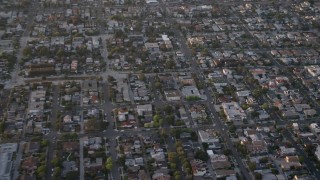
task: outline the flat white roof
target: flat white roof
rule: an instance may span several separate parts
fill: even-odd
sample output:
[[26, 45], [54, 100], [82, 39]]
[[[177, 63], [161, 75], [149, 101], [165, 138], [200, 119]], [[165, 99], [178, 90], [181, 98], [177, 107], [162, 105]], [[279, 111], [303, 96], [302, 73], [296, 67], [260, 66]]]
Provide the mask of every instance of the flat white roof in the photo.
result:
[[156, 0], [146, 0], [146, 2], [147, 4], [152, 3], [158, 3], [158, 1]]

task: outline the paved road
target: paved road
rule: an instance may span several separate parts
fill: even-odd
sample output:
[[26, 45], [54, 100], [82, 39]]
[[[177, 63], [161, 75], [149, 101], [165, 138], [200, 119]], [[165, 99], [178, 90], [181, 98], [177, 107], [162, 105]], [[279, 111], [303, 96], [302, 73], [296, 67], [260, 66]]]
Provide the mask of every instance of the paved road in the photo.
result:
[[[18, 50], [17, 57], [17, 63], [14, 68], [14, 69], [11, 74], [11, 80], [5, 84], [5, 88], [7, 89], [10, 88], [20, 79], [18, 75], [19, 71], [20, 68], [19, 63], [22, 57], [24, 47], [26, 46], [27, 40], [28, 39], [27, 37], [29, 34], [30, 33], [33, 22], [33, 20], [35, 16], [35, 12], [33, 11], [29, 11], [28, 17], [27, 26], [20, 40], [20, 49]], [[19, 171], [20, 163], [22, 158], [23, 148], [24, 150], [23, 144], [26, 142], [22, 141], [25, 139], [25, 126], [26, 124], [24, 122], [23, 128], [23, 132], [21, 136], [21, 139], [19, 143], [19, 150], [18, 150], [16, 159], [14, 163], [13, 175], [13, 179], [18, 179], [19, 175]], [[34, 8], [35, 7], [38, 7], [38, 2], [33, 3]]]
[[24, 147], [24, 143], [26, 142], [20, 141], [22, 142], [18, 143], [18, 146], [19, 150], [18, 150], [16, 159], [14, 163], [13, 178], [14, 179], [18, 179], [19, 175], [19, 169], [22, 158], [23, 151]]
[[[109, 100], [108, 84], [107, 80], [108, 76], [110, 75], [116, 78], [117, 79], [122, 77], [119, 73], [115, 72], [111, 69], [109, 69], [109, 65], [110, 61], [109, 62], [108, 56], [106, 40], [108, 36], [105, 31], [105, 28], [101, 22], [99, 26], [101, 42], [102, 44], [101, 55], [104, 60], [106, 64], [106, 72], [102, 73], [101, 75], [103, 78], [104, 82], [107, 82], [102, 84], [102, 88], [104, 96], [104, 103], [102, 107], [102, 108], [106, 115], [105, 118], [108, 120], [109, 124], [108, 128], [103, 132], [105, 133], [98, 133], [101, 134], [97, 136], [99, 136], [103, 135], [107, 140], [108, 138], [108, 143], [109, 145], [108, 150], [113, 161], [113, 165], [112, 169], [110, 173], [111, 178], [118, 180], [122, 180], [119, 171], [119, 166], [116, 162], [118, 157], [117, 158], [117, 153], [118, 153], [116, 149], [117, 143], [116, 137], [120, 135], [119, 132], [114, 130], [113, 127], [113, 118], [111, 117], [112, 111], [114, 108], [113, 104]], [[98, 5], [97, 12], [98, 16], [101, 21], [104, 20], [104, 16], [102, 7], [102, 0], [98, 0]]]
[[58, 112], [60, 108], [59, 103], [60, 90], [60, 86], [57, 86], [53, 85], [52, 88], [53, 97], [52, 106], [51, 117], [50, 115], [51, 128], [50, 133], [45, 137], [48, 141], [49, 140], [48, 152], [47, 159], [47, 168], [46, 179], [50, 180], [51, 179], [52, 169], [54, 167], [51, 162], [53, 158], [53, 154], [55, 149], [56, 149], [56, 143], [54, 139], [58, 138], [57, 137], [56, 127], [56, 123]]
[[[26, 23], [27, 25], [25, 30], [24, 31], [20, 40], [20, 47], [17, 53], [17, 62], [12, 72], [11, 73], [11, 79], [5, 84], [5, 88], [8, 89], [12, 87], [16, 84], [22, 84], [23, 80], [23, 79], [20, 75], [19, 77], [20, 67], [19, 62], [20, 62], [23, 56], [23, 51], [27, 44], [29, 37], [29, 35], [32, 29], [34, 18], [36, 15], [37, 11], [33, 11], [31, 9], [28, 13], [27, 18], [28, 16], [28, 20]], [[39, 7], [39, 1], [34, 1], [31, 6], [35, 7], [33, 8], [35, 9]]]
[[84, 174], [84, 158], [83, 149], [84, 145], [83, 138], [80, 138], [79, 142], [80, 146], [80, 150], [79, 148], [80, 154], [80, 170], [79, 168], [80, 174], [80, 180], [84, 180], [85, 179]]
[[[232, 153], [237, 162], [239, 168], [241, 172], [245, 179], [253, 179], [243, 162], [241, 157], [242, 157], [241, 155], [234, 146], [234, 145], [230, 137], [229, 136], [229, 129], [226, 125], [221, 122], [223, 121], [219, 118], [219, 114], [216, 111], [213, 104], [209, 103], [208, 106], [210, 111], [213, 114], [214, 118], [212, 118], [213, 123], [216, 124], [216, 128], [219, 132], [221, 137], [225, 143], [227, 149], [231, 150]], [[210, 101], [212, 102], [213, 100], [211, 96], [208, 96], [208, 100], [210, 103]], [[206, 89], [206, 93], [208, 93], [207, 87]]]
[[111, 171], [111, 174], [114, 179], [118, 179], [120, 180], [120, 175], [118, 170], [119, 168], [118, 164], [116, 163], [117, 157], [117, 152], [116, 148], [117, 142], [116, 137], [120, 135], [119, 131], [115, 131], [113, 128], [113, 119], [111, 115], [114, 108], [113, 104], [109, 101], [107, 83], [105, 83], [102, 85], [104, 92], [104, 102], [103, 109], [107, 116], [106, 117], [109, 123], [109, 125], [105, 132], [104, 134], [103, 132], [103, 137], [106, 137], [109, 141], [109, 151], [111, 155], [113, 162], [113, 167]]

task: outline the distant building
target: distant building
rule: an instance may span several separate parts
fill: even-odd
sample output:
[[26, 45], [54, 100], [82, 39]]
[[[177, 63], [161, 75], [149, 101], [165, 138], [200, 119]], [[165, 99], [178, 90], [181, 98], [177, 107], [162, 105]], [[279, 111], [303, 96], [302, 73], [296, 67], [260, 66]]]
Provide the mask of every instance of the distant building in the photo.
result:
[[317, 156], [318, 161], [320, 161], [320, 145], [318, 145], [316, 150], [315, 153], [316, 158]]
[[284, 146], [280, 146], [280, 154], [281, 156], [288, 155], [295, 155], [296, 153], [296, 149], [294, 148], [288, 148]]
[[209, 133], [205, 131], [201, 130], [198, 131], [198, 132], [200, 139], [202, 143], [210, 143], [219, 142], [219, 139], [214, 137]]
[[222, 103], [222, 107], [224, 112], [226, 116], [228, 121], [241, 121], [247, 118], [247, 117], [244, 111], [237, 102], [231, 102], [229, 103]]
[[168, 91], [164, 91], [165, 96], [167, 101], [180, 101], [181, 99], [181, 98], [180, 94], [178, 90], [166, 90]]
[[83, 82], [82, 89], [84, 91], [97, 91], [98, 85], [96, 80], [86, 80]]
[[152, 176], [152, 180], [170, 180], [171, 179], [170, 175], [162, 173], [156, 173]]
[[299, 157], [297, 156], [287, 156], [279, 163], [281, 164], [281, 168], [284, 170], [290, 170], [291, 167], [300, 167], [302, 166], [300, 162], [299, 161]]
[[18, 144], [16, 143], [9, 143], [5, 144], [1, 144], [0, 147], [0, 179], [3, 180], [10, 180], [12, 179], [11, 175], [11, 171], [13, 163], [12, 158], [13, 158], [13, 154], [17, 151]]
[[183, 120], [189, 119], [188, 118], [186, 111], [184, 107], [180, 107], [179, 110], [180, 118]]
[[199, 91], [197, 87], [195, 86], [185, 86], [182, 88], [182, 92], [185, 97], [191, 96], [195, 96], [200, 98], [201, 96]]
[[146, 49], [150, 52], [159, 52], [160, 48], [159, 50], [159, 45], [156, 43], [145, 43], [145, 45]]
[[156, 0], [146, 0], [146, 4], [152, 5], [155, 4], [153, 5], [158, 4], [158, 1]]
[[151, 104], [148, 104], [144, 105], [138, 105], [137, 107], [137, 111], [139, 116], [152, 115], [152, 106]]

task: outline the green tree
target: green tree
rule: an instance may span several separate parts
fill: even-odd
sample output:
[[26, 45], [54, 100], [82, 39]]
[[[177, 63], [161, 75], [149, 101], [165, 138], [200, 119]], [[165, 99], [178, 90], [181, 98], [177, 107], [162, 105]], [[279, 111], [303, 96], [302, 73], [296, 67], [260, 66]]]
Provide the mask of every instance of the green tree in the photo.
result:
[[230, 151], [232, 150], [227, 149], [223, 150], [223, 154], [227, 156], [229, 156], [232, 152]]
[[301, 163], [305, 161], [304, 157], [303, 156], [299, 156], [299, 162]]
[[172, 170], [176, 170], [177, 169], [176, 164], [177, 163], [170, 163], [170, 169]]
[[157, 82], [159, 81], [155, 82], [155, 88], [157, 89], [161, 89], [162, 87], [162, 86], [161, 82]]
[[208, 143], [202, 143], [202, 145], [205, 151], [206, 150], [210, 147], [209, 146]]
[[121, 165], [121, 166], [125, 166], [126, 157], [125, 156], [121, 156], [117, 159], [117, 163]]
[[254, 116], [254, 118], [259, 116], [259, 112], [255, 111], [254, 110], [251, 114], [253, 118]]
[[6, 122], [2, 121], [0, 123], [0, 134], [4, 134], [3, 133], [5, 129], [5, 123]]
[[168, 115], [168, 117], [167, 115], [166, 120], [170, 125], [174, 125], [175, 116], [172, 114]]
[[31, 47], [27, 46], [23, 49], [23, 56], [28, 57], [31, 55], [32, 51]]
[[[124, 19], [124, 16], [120, 15], [115, 15], [111, 17], [112, 20], [121, 21], [125, 20]], [[118, 29], [118, 31], [119, 31], [119, 30]], [[116, 30], [116, 32], [117, 32], [117, 31]]]
[[56, 54], [56, 55], [60, 58], [64, 57], [65, 53], [63, 49], [59, 49]]
[[247, 104], [242, 104], [241, 106], [243, 110], [245, 110], [249, 108], [249, 105]]
[[72, 180], [79, 179], [79, 172], [75, 171], [71, 171], [66, 174], [66, 178], [64, 179], [68, 180]]
[[109, 171], [112, 169], [113, 165], [112, 158], [110, 157], [108, 157], [105, 164], [105, 168]]
[[43, 148], [44, 147], [48, 146], [49, 142], [48, 140], [42, 140], [40, 144]]
[[173, 113], [173, 109], [172, 106], [168, 105], [167, 104], [164, 108], [164, 111], [168, 114], [172, 114]]
[[146, 77], [144, 73], [141, 73], [138, 75], [139, 79], [139, 80], [144, 81], [146, 80]]
[[168, 161], [170, 162], [174, 162], [172, 163], [176, 162], [177, 155], [176, 152], [168, 152]]
[[262, 180], [262, 174], [260, 173], [255, 173], [255, 180]]
[[197, 133], [193, 131], [192, 133], [191, 131], [191, 140], [194, 141], [198, 141], [198, 137]]
[[59, 167], [55, 167], [54, 170], [53, 176], [55, 177], [59, 177], [61, 174], [61, 168]]
[[176, 150], [179, 156], [184, 155], [184, 151], [182, 146], [180, 146], [176, 148]]
[[126, 37], [126, 34], [121, 30], [116, 30], [114, 34], [114, 37], [117, 38], [122, 39]]
[[88, 131], [92, 131], [99, 130], [100, 126], [100, 121], [95, 119], [96, 118], [90, 118], [85, 124], [85, 130]]
[[107, 170], [111, 170], [113, 166], [112, 164], [106, 164], [106, 168]]
[[267, 163], [268, 161], [268, 157], [264, 157], [260, 159], [259, 162], [262, 163]]
[[261, 89], [257, 88], [253, 90], [252, 95], [256, 98], [260, 97], [262, 95], [260, 90]]
[[158, 123], [161, 118], [161, 116], [159, 115], [154, 115], [153, 117], [153, 121], [158, 121]]
[[55, 167], [56, 165], [56, 167], [61, 165], [61, 163], [60, 158], [56, 157], [52, 159], [51, 162]]
[[272, 112], [276, 112], [279, 111], [279, 108], [275, 106], [271, 106], [273, 107], [270, 107], [270, 111]]
[[237, 144], [236, 142], [236, 147], [238, 150], [239, 151], [244, 155], [246, 155], [248, 152], [246, 146], [242, 144], [239, 142]]
[[178, 171], [176, 170], [173, 174], [175, 180], [180, 180], [181, 179], [181, 175], [180, 171]]
[[203, 161], [207, 161], [208, 159], [209, 158], [207, 153], [202, 150], [197, 150], [195, 154], [195, 158], [199, 159]]
[[38, 48], [38, 55], [41, 56], [48, 56], [50, 52], [51, 51], [47, 48], [49, 47], [43, 46], [42, 46]]
[[201, 99], [197, 96], [187, 96], [186, 99], [188, 101], [196, 101]]
[[167, 138], [168, 136], [166, 130], [163, 128], [161, 128], [160, 132], [160, 136], [164, 138]]
[[209, 54], [209, 50], [206, 48], [205, 48], [201, 51], [201, 55], [204, 56], [208, 56]]
[[153, 121], [152, 125], [154, 126], [152, 127], [159, 127], [159, 121]]
[[254, 162], [248, 162], [248, 166], [251, 171], [254, 171], [256, 168], [256, 163]]
[[88, 50], [86, 46], [80, 46], [82, 47], [78, 47], [77, 50], [76, 49], [78, 55], [81, 56], [86, 56], [88, 54]]
[[179, 171], [175, 171], [174, 174], [174, 176], [180, 176], [181, 175]]
[[171, 69], [175, 69], [176, 65], [175, 61], [173, 60], [168, 60], [168, 62], [167, 60], [165, 64], [166, 68]]
[[109, 83], [112, 82], [116, 81], [116, 79], [112, 76], [108, 75], [108, 78], [107, 79]]
[[259, 98], [261, 96], [266, 94], [268, 90], [264, 88], [259, 87], [255, 89], [254, 89], [252, 93], [252, 94], [255, 98]]
[[265, 103], [261, 105], [261, 108], [265, 110], [269, 109], [269, 107], [268, 103]]
[[220, 110], [218, 113], [220, 117], [226, 117], [226, 116], [223, 110]]
[[37, 173], [39, 177], [43, 177], [45, 174], [46, 170], [46, 166], [44, 165], [42, 165], [37, 168], [36, 173]]
[[179, 174], [180, 175], [176, 175], [174, 176], [175, 180], [181, 180], [181, 175]]
[[279, 171], [277, 169], [273, 168], [271, 170], [272, 173], [277, 175], [278, 173], [279, 175]]
[[183, 162], [183, 166], [185, 169], [190, 167], [190, 163], [188, 161], [184, 161], [186, 162]]
[[237, 129], [235, 125], [233, 124], [232, 123], [229, 127], [229, 132], [234, 133], [235, 133], [236, 129]]

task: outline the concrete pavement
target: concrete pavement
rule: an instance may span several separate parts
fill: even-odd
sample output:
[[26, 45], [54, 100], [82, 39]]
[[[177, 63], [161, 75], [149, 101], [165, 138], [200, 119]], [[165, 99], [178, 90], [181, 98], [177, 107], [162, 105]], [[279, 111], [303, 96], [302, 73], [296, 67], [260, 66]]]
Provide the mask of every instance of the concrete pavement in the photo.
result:
[[52, 178], [51, 175], [52, 171], [50, 171], [54, 168], [51, 162], [53, 158], [53, 154], [55, 149], [56, 149], [56, 143], [54, 139], [58, 138], [57, 137], [56, 127], [57, 115], [60, 108], [59, 103], [60, 90], [60, 86], [57, 86], [53, 85], [52, 88], [53, 97], [52, 106], [51, 117], [50, 115], [51, 129], [49, 135], [46, 136], [46, 139], [49, 140], [48, 152], [47, 159], [47, 166], [46, 179], [50, 180]]
[[80, 138], [79, 142], [80, 146], [79, 152], [80, 154], [80, 163], [79, 167], [80, 165], [79, 169], [80, 175], [80, 180], [84, 180], [85, 179], [84, 176], [84, 158], [83, 149], [84, 145], [83, 138]]
[[23, 151], [24, 147], [24, 143], [26, 142], [21, 141], [18, 145], [19, 150], [18, 150], [16, 159], [14, 163], [14, 166], [13, 179], [18, 179], [19, 175], [19, 169], [22, 158]]

